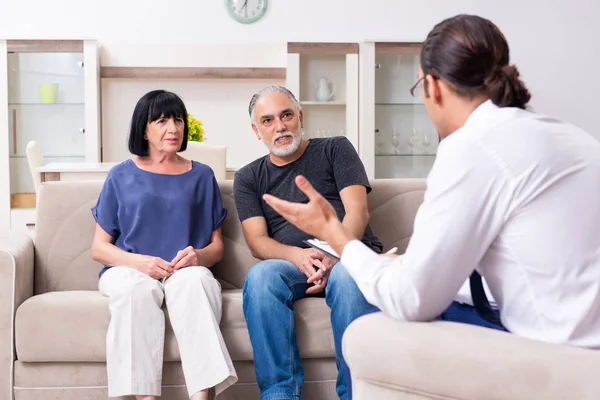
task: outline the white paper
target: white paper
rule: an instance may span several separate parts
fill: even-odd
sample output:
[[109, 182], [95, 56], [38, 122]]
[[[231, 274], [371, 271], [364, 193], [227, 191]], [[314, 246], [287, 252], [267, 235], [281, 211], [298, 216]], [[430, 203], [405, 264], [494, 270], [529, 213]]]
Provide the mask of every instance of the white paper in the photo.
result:
[[319, 240], [315, 238], [313, 239], [309, 239], [306, 241], [327, 253], [331, 254], [339, 259], [341, 258], [337, 253], [327, 242]]

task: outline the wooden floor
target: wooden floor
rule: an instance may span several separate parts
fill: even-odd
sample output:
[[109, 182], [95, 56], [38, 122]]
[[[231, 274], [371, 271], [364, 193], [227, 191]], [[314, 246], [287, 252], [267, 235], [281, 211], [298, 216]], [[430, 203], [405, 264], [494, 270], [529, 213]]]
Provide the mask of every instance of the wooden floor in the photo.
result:
[[36, 197], [35, 193], [17, 193], [11, 195], [11, 208], [36, 208]]

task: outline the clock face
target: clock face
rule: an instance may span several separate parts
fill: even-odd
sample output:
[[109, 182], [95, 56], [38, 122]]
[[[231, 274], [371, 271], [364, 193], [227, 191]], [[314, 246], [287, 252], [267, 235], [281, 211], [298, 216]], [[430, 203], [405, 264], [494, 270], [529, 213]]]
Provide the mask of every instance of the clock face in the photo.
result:
[[230, 15], [239, 22], [244, 23], [251, 23], [258, 20], [266, 13], [268, 0], [226, 0], [226, 6]]

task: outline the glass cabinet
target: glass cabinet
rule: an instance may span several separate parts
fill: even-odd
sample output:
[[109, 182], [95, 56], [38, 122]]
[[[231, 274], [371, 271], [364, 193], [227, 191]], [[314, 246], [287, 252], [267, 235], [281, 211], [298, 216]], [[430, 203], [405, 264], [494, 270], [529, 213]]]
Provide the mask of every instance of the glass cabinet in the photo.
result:
[[434, 162], [438, 141], [438, 135], [426, 111], [420, 90], [416, 90], [414, 98], [410, 93], [410, 89], [418, 80], [420, 43], [392, 43], [371, 42], [361, 44], [361, 75], [360, 79], [361, 107], [360, 153], [370, 178], [425, 178]]
[[85, 123], [84, 100], [83, 53], [9, 53], [8, 58], [8, 96], [10, 167], [11, 171], [11, 193], [35, 193], [26, 156], [26, 148], [29, 141], [34, 141], [40, 146], [45, 162], [85, 162]]
[[[1, 78], [5, 83], [2, 98], [6, 124], [0, 128], [4, 151], [0, 158], [8, 159], [9, 178], [3, 184], [0, 193], [5, 199], [1, 204], [6, 204], [6, 196], [10, 196], [11, 209], [35, 207], [35, 188], [27, 156], [27, 145], [34, 141], [41, 151], [43, 163], [58, 162], [100, 162], [98, 103], [99, 98], [98, 49], [95, 41], [69, 40], [65, 41], [9, 40], [2, 42], [4, 63]], [[34, 200], [23, 201], [28, 196]]]

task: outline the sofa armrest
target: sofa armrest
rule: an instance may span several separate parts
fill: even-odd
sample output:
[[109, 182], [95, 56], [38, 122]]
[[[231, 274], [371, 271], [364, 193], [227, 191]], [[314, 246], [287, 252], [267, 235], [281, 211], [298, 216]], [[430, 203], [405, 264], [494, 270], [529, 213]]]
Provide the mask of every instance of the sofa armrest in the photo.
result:
[[12, 399], [12, 370], [14, 358], [14, 318], [16, 309], [28, 298], [33, 295], [34, 253], [34, 247], [32, 239], [28, 236], [20, 233], [11, 232], [9, 237], [0, 238], [0, 398]]
[[494, 400], [499, 399], [522, 400], [539, 399], [550, 400], [567, 399], [599, 399], [598, 371], [600, 371], [600, 351], [546, 343], [527, 339], [508, 333], [486, 328], [451, 322], [407, 323], [394, 320], [379, 312], [361, 317], [350, 324], [343, 337], [343, 353], [352, 374], [352, 389], [355, 400], [371, 399], [374, 393], [395, 393], [382, 399], [424, 398], [473, 400], [478, 399]]

